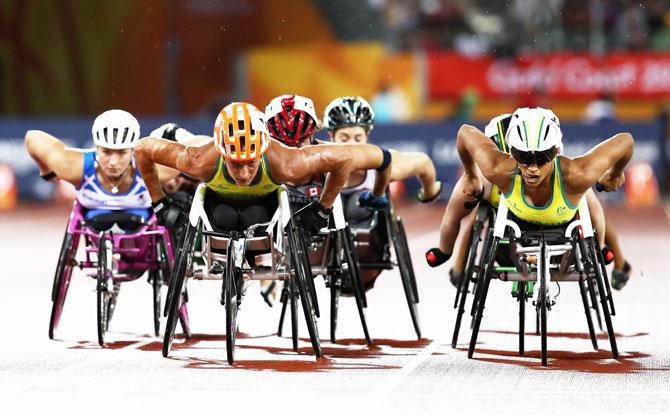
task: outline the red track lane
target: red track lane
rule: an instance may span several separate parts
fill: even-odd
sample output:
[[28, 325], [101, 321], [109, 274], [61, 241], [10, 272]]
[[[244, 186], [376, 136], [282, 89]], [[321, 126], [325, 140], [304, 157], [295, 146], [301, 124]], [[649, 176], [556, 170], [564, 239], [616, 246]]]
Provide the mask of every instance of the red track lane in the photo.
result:
[[450, 264], [433, 270], [425, 265], [422, 252], [435, 245], [443, 205], [421, 206], [409, 204], [400, 208], [408, 231], [421, 296], [420, 313], [425, 340], [415, 340], [398, 272], [384, 272], [368, 295], [367, 319], [375, 345], [365, 347], [353, 299], [340, 300], [339, 344], [328, 343], [328, 293], [321, 278], [317, 282], [322, 313], [319, 325], [325, 357], [317, 362], [311, 354], [306, 328], [301, 321], [300, 354], [293, 353], [290, 338], [275, 336], [279, 309], [265, 307], [255, 283], [249, 286], [239, 317], [241, 332], [234, 367], [225, 362], [225, 311], [219, 303], [220, 282], [189, 282], [192, 328], [196, 338], [186, 345], [179, 338], [169, 359], [161, 358], [159, 338], [152, 337], [151, 288], [145, 279], [123, 285], [108, 338], [109, 346], [101, 350], [96, 342], [94, 281], [76, 270], [55, 341], [47, 339], [51, 283], [69, 207], [33, 207], [0, 215], [2, 242], [0, 304], [2, 342], [0, 357], [0, 395], [3, 407], [27, 411], [34, 407], [60, 412], [117, 413], [121, 411], [230, 410], [328, 413], [365, 410], [377, 412], [422, 414], [466, 410], [490, 410], [500, 414], [539, 411], [546, 413], [661, 413], [670, 405], [669, 288], [666, 263], [670, 252], [670, 225], [662, 209], [633, 212], [610, 210], [608, 216], [616, 228], [635, 274], [624, 291], [615, 293], [617, 316], [613, 319], [622, 358], [612, 361], [605, 334], [599, 335], [600, 351], [591, 348], [577, 288], [566, 282], [549, 317], [549, 368], [539, 366], [540, 337], [533, 335], [534, 322], [527, 321], [526, 358], [516, 356], [516, 302], [510, 297], [510, 283], [493, 282], [474, 360], [467, 360], [468, 318], [464, 322], [457, 350], [449, 346], [456, 311], [452, 307], [454, 292], [446, 276]]

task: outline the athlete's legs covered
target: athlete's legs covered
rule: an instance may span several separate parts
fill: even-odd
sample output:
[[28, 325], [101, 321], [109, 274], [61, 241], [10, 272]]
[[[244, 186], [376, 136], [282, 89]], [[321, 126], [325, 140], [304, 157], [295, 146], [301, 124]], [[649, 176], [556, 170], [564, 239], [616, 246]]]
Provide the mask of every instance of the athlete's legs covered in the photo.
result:
[[373, 213], [369, 209], [362, 207], [358, 206], [358, 197], [366, 190], [362, 190], [346, 195], [342, 195], [344, 212], [344, 215], [348, 222], [354, 224], [361, 223], [367, 221], [372, 217]]

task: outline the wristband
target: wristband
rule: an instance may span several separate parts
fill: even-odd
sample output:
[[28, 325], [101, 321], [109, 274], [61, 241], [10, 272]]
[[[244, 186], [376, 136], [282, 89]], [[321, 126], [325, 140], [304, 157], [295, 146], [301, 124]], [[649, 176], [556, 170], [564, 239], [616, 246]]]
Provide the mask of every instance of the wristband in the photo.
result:
[[40, 176], [43, 180], [48, 181], [58, 176], [56, 174], [54, 171], [50, 171], [50, 172], [44, 174], [40, 174]]
[[390, 151], [384, 148], [380, 147], [382, 151], [383, 155], [383, 159], [382, 163], [376, 170], [376, 171], [381, 172], [385, 171], [391, 163], [392, 157]]

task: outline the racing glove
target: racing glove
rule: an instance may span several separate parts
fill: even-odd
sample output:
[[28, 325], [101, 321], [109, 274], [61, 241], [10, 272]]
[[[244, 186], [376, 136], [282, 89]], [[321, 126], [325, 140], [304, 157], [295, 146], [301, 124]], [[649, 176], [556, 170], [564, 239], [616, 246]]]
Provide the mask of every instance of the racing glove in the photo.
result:
[[319, 230], [328, 226], [330, 215], [332, 211], [332, 208], [325, 208], [318, 202], [312, 202], [295, 213], [295, 217], [298, 219], [298, 223], [302, 226], [302, 228], [312, 235], [318, 234]]
[[451, 256], [451, 254], [443, 253], [439, 248], [435, 247], [436, 248], [432, 248], [425, 253], [426, 260], [429, 266], [436, 267], [446, 262]]
[[387, 195], [378, 196], [374, 195], [371, 191], [365, 191], [359, 195], [358, 202], [358, 206], [366, 208], [373, 211], [380, 210], [386, 210], [389, 206], [389, 199]]

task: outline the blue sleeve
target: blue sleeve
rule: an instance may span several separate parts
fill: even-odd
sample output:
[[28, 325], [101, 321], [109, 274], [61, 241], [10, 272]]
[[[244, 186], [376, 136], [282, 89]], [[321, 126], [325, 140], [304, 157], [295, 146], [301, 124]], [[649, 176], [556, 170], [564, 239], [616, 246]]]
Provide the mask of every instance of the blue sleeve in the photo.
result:
[[79, 190], [84, 185], [86, 176], [96, 175], [95, 168], [95, 150], [87, 150], [83, 152], [84, 160], [84, 165], [82, 173], [82, 176], [79, 187], [76, 189]]

